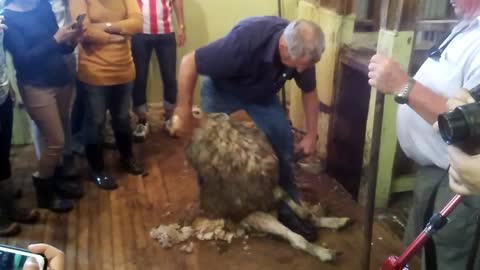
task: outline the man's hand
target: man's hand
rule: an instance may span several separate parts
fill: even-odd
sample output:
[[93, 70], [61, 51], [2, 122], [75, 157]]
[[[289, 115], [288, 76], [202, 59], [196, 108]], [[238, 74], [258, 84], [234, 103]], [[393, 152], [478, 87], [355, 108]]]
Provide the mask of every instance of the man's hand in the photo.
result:
[[[480, 155], [469, 155], [456, 146], [448, 146], [448, 150], [450, 166], [449, 173], [449, 180], [450, 188], [455, 192], [462, 195], [480, 194]], [[466, 89], [461, 89], [455, 96], [447, 101], [448, 110], [453, 110], [460, 106], [475, 102], [473, 98]]]
[[449, 175], [449, 180], [450, 188], [455, 192], [459, 194], [464, 195], [480, 194], [480, 155], [474, 155], [472, 156], [467, 154], [460, 149], [454, 146], [448, 146], [449, 160], [450, 164]]
[[300, 142], [296, 147], [295, 151], [296, 155], [307, 156], [313, 155], [316, 151], [316, 136], [305, 135], [303, 138]]
[[43, 254], [46, 258], [48, 261], [48, 270], [63, 270], [64, 268], [64, 260], [65, 260], [63, 252], [49, 245], [45, 244], [36, 244], [32, 245], [29, 245], [28, 248], [31, 252], [38, 254]]
[[175, 137], [182, 137], [187, 136], [191, 133], [193, 120], [192, 110], [189, 108], [177, 107], [174, 111], [172, 118], [168, 121], [170, 121], [166, 126], [168, 132], [170, 136]]
[[409, 78], [408, 74], [403, 70], [399, 63], [396, 62], [390, 58], [379, 54], [372, 57], [369, 66], [368, 65], [369, 71], [368, 75], [369, 79], [369, 84], [374, 87], [379, 91], [385, 94], [395, 94], [401, 91], [408, 82]]
[[177, 47], [183, 47], [183, 46], [185, 43], [186, 39], [186, 35], [184, 29], [180, 28], [176, 31], [176, 41]]

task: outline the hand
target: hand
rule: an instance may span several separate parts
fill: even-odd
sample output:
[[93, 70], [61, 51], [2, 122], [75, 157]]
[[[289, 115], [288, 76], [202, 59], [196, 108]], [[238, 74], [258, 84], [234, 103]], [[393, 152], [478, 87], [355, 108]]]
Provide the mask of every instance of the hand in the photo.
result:
[[295, 148], [295, 153], [296, 155], [307, 156], [313, 155], [316, 151], [317, 146], [316, 145], [316, 136], [310, 135], [306, 135]]
[[174, 111], [173, 115], [169, 121], [166, 125], [166, 128], [170, 136], [175, 137], [182, 137], [187, 136], [191, 132], [193, 119], [191, 108], [187, 108], [177, 107]]
[[472, 156], [467, 154], [457, 147], [453, 146], [448, 146], [448, 150], [450, 166], [449, 173], [449, 184], [451, 189], [458, 194], [465, 195], [473, 195], [471, 194], [480, 195], [480, 166], [477, 164], [480, 164], [480, 155], [474, 155]]
[[64, 268], [64, 253], [61, 251], [49, 245], [45, 244], [35, 244], [33, 245], [29, 245], [28, 248], [31, 252], [38, 254], [42, 254], [47, 258], [48, 262], [48, 270], [63, 270]]
[[81, 29], [73, 29], [69, 26], [67, 27], [62, 27], [58, 29], [54, 36], [54, 38], [58, 44], [67, 43], [73, 40], [76, 40], [82, 33]]
[[92, 27], [96, 28], [111, 34], [120, 34], [121, 30], [120, 28], [115, 26], [116, 25], [107, 26], [107, 23], [90, 23], [89, 26]]
[[400, 64], [385, 56], [377, 54], [371, 58], [369, 66], [368, 65], [369, 71], [368, 76], [370, 85], [375, 88], [379, 91], [385, 94], [395, 94], [401, 91], [408, 82], [409, 78], [408, 74], [403, 70]]
[[447, 104], [447, 106], [449, 110], [453, 110], [458, 107], [461, 106], [471, 103], [474, 103], [475, 101], [468, 91], [468, 90], [462, 88], [455, 96], [455, 97], [448, 99]]
[[3, 31], [8, 29], [8, 28], [5, 24], [1, 23], [0, 24], [0, 32], [4, 32]]
[[184, 29], [178, 29], [176, 33], [176, 41], [177, 47], [182, 47], [184, 45], [186, 38], [186, 37]]
[[110, 34], [109, 42], [112, 43], [120, 43], [125, 42], [126, 38], [124, 36], [116, 34]]

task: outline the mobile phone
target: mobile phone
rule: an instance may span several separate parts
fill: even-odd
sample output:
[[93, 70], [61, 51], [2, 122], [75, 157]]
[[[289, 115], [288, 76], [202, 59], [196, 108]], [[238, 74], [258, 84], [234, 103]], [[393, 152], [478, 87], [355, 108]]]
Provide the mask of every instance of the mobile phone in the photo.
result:
[[46, 258], [42, 255], [33, 253], [27, 250], [11, 246], [4, 245], [0, 244], [0, 269], [17, 270], [29, 269], [42, 270], [47, 270], [47, 262]]
[[78, 15], [75, 22], [72, 26], [73, 30], [74, 29], [81, 27], [86, 17], [86, 14], [84, 13], [79, 15]]

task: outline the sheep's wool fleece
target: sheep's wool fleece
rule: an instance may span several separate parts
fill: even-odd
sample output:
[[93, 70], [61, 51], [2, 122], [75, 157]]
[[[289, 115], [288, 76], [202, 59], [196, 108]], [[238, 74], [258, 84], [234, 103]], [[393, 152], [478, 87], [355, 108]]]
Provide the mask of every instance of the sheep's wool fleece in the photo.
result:
[[226, 114], [211, 114], [206, 117], [201, 127], [195, 130], [192, 140], [186, 149], [187, 160], [204, 180], [200, 189], [200, 199], [201, 207], [208, 213], [218, 217], [229, 218], [235, 221], [239, 221], [254, 211], [268, 211], [274, 208], [273, 188], [278, 184], [278, 160], [266, 136], [257, 127], [249, 127], [230, 119]]

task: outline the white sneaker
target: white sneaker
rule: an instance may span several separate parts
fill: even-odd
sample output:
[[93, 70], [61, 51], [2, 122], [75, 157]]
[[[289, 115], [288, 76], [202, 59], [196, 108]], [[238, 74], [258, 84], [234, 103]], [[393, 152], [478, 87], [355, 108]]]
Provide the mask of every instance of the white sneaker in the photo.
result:
[[141, 142], [145, 141], [147, 134], [148, 136], [149, 130], [149, 125], [148, 123], [144, 124], [139, 124], [141, 123], [137, 124], [135, 129], [133, 132], [133, 137], [135, 142]]

